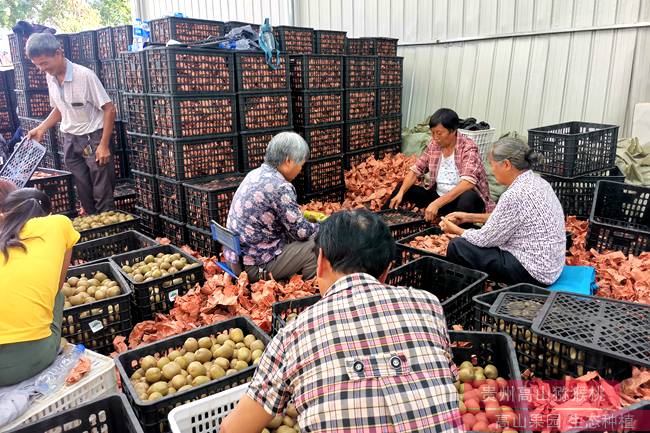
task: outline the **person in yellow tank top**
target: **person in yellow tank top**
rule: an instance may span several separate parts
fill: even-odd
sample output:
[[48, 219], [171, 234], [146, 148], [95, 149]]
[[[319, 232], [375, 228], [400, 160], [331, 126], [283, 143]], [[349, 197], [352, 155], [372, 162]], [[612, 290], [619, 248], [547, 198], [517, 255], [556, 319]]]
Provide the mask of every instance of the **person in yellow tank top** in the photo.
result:
[[18, 383], [39, 373], [51, 364], [56, 357], [59, 348], [64, 297], [60, 290], [70, 262], [72, 248], [81, 236], [73, 227], [70, 219], [62, 215], [50, 215], [51, 204], [48, 196], [39, 190], [30, 188], [17, 190], [9, 194], [0, 205], [0, 387]]

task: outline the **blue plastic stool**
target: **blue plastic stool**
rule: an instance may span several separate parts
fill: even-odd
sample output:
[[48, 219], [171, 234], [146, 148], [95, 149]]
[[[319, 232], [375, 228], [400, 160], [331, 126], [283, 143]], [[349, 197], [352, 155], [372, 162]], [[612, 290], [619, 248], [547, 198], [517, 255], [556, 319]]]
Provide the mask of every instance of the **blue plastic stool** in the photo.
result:
[[595, 268], [590, 266], [571, 266], [565, 265], [560, 276], [556, 282], [547, 288], [548, 290], [555, 291], [561, 291], [584, 295], [592, 295], [597, 291], [597, 286], [595, 281], [596, 273]]

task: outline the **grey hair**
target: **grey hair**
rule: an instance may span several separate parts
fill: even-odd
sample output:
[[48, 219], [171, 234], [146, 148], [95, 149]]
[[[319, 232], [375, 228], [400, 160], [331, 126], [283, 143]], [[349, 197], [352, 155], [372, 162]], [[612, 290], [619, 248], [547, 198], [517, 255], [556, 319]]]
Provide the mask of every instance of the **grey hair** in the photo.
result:
[[521, 139], [513, 137], [504, 137], [493, 143], [491, 151], [492, 157], [494, 161], [500, 162], [505, 160], [509, 160], [513, 166], [519, 170], [526, 170], [531, 168], [533, 164], [539, 160], [539, 155], [524, 142]]
[[309, 156], [309, 148], [303, 137], [297, 133], [293, 132], [281, 132], [273, 137], [270, 141], [267, 147], [265, 157], [265, 163], [277, 168], [288, 159], [299, 164], [307, 160]]
[[54, 56], [61, 47], [59, 40], [52, 34], [48, 33], [33, 33], [28, 39], [26, 45], [26, 54], [29, 59], [40, 56]]

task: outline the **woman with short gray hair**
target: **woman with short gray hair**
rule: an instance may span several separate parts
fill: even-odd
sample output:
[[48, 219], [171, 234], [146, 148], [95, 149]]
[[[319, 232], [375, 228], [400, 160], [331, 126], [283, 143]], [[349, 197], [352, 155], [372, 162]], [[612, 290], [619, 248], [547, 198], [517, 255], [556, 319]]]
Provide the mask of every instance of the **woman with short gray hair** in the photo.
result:
[[297, 203], [296, 191], [291, 182], [297, 177], [309, 155], [308, 145], [300, 135], [294, 132], [282, 132], [273, 137], [267, 147], [264, 162], [260, 167], [248, 173], [235, 193], [228, 216], [227, 228], [239, 235], [242, 256], [238, 257], [232, 250], [224, 249], [225, 258], [237, 272], [246, 271], [251, 281], [269, 278], [271, 274], [275, 279], [286, 279], [300, 272], [306, 280], [312, 278], [316, 275], [316, 258], [314, 239], [319, 227], [305, 219]]
[[[532, 172], [531, 168], [538, 155], [519, 138], [505, 137], [495, 142], [487, 158], [497, 181], [509, 187], [502, 195], [493, 212], [484, 214], [452, 213], [441, 221], [440, 226], [447, 233], [461, 235], [450, 242], [446, 255], [449, 260], [467, 267], [488, 273], [494, 281], [510, 284], [527, 283], [545, 286], [553, 284], [561, 274], [565, 261], [566, 245], [564, 215], [561, 205], [549, 183]], [[483, 228], [464, 230], [458, 226], [463, 223], [483, 223]]]

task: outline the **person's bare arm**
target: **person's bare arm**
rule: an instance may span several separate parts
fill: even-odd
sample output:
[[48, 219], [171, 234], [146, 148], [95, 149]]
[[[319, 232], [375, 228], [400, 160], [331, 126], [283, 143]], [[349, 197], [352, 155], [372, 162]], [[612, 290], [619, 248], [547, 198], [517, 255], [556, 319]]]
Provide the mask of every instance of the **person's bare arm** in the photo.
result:
[[416, 183], [418, 179], [418, 175], [413, 171], [409, 169], [402, 183], [402, 185], [399, 191], [393, 199], [391, 199], [389, 206], [392, 209], [397, 209], [400, 205], [402, 203], [404, 194]]
[[491, 213], [482, 213], [480, 214], [476, 213], [456, 212], [452, 212], [446, 216], [446, 219], [455, 224], [473, 223], [474, 224], [484, 224], [490, 217]]
[[54, 127], [57, 123], [61, 121], [62, 117], [60, 112], [57, 108], [53, 108], [48, 117], [35, 128], [27, 132], [27, 137], [36, 141], [41, 142], [45, 133], [50, 129]]
[[67, 279], [66, 276], [69, 266], [71, 262], [72, 253], [72, 249], [70, 248], [71, 249], [67, 249], [65, 254], [64, 259], [63, 265], [61, 271], [59, 284], [58, 286], [58, 290], [60, 290], [63, 284]]
[[116, 110], [112, 102], [108, 102], [102, 106], [103, 114], [103, 131], [100, 143], [96, 151], [96, 160], [99, 165], [105, 165], [109, 163], [111, 155], [110, 144], [111, 138], [113, 131], [116, 114]]
[[268, 424], [273, 418], [261, 405], [246, 395], [244, 395], [235, 408], [223, 421], [219, 429], [220, 433], [260, 433]]

